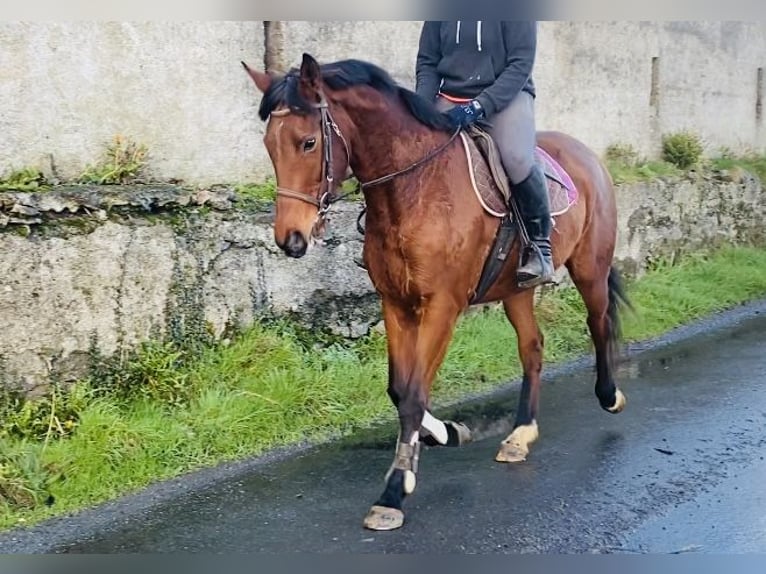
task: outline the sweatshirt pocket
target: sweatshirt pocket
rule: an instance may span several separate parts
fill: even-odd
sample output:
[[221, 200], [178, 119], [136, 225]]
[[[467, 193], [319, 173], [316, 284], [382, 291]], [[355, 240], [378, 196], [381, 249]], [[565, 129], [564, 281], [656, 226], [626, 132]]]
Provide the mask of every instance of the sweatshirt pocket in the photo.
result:
[[[472, 92], [486, 88], [494, 82], [496, 78], [494, 68], [490, 57], [486, 55], [478, 57], [470, 57], [460, 54], [454, 54], [454, 56], [440, 65], [440, 73], [444, 79], [444, 91], [458, 90], [457, 96], [466, 90]], [[466, 94], [472, 96], [476, 94]]]

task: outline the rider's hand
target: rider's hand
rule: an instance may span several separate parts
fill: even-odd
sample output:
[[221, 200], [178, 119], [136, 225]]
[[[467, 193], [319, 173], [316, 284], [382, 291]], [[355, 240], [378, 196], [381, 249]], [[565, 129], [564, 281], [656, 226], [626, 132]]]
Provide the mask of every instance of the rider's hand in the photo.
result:
[[446, 114], [455, 126], [466, 127], [484, 117], [484, 111], [483, 109], [477, 100], [471, 100], [470, 102], [459, 104], [447, 111]]

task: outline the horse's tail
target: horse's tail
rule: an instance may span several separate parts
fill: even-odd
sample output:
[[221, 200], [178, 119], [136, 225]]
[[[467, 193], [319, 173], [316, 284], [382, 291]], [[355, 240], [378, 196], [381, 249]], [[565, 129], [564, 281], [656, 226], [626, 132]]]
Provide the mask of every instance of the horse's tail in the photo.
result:
[[622, 335], [622, 329], [620, 313], [623, 307], [633, 311], [633, 307], [625, 290], [623, 282], [619, 272], [615, 267], [611, 267], [608, 278], [608, 288], [609, 296], [607, 312], [611, 324], [610, 337], [612, 343], [617, 343]]

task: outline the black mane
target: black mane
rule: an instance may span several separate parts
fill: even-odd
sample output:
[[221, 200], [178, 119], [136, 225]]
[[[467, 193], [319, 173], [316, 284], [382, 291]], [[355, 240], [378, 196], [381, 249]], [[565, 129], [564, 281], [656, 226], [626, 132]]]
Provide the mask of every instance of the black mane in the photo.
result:
[[[430, 102], [413, 92], [398, 85], [385, 70], [371, 63], [354, 59], [350, 59], [320, 66], [324, 83], [333, 90], [341, 90], [355, 86], [366, 85], [385, 95], [394, 98], [398, 97], [414, 117], [424, 125], [440, 131], [452, 131], [453, 127], [446, 117]], [[286, 105], [298, 113], [309, 113], [312, 109], [310, 103], [303, 98], [298, 90], [299, 70], [293, 69], [284, 76], [274, 81], [263, 97], [259, 109], [259, 117], [265, 121], [273, 110], [282, 105]]]

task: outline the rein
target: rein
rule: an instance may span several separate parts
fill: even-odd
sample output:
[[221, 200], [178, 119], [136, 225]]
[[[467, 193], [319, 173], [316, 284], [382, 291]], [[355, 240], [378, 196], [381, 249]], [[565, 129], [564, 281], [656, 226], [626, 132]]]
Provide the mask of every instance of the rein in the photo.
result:
[[459, 126], [450, 137], [448, 141], [430, 152], [425, 156], [419, 160], [403, 169], [395, 172], [372, 180], [367, 182], [359, 182], [359, 189], [363, 189], [367, 187], [371, 187], [383, 183], [410, 172], [427, 163], [442, 152], [453, 142], [460, 132], [460, 128]]
[[[323, 151], [322, 178], [319, 183], [316, 196], [310, 193], [299, 192], [287, 188], [277, 187], [277, 195], [305, 202], [315, 206], [318, 210], [318, 218], [315, 226], [322, 224], [331, 206], [349, 195], [392, 180], [408, 173], [426, 164], [445, 150], [451, 145], [461, 131], [460, 126], [455, 130], [447, 141], [412, 164], [402, 169], [366, 182], [359, 181], [357, 187], [344, 193], [337, 195], [332, 195], [332, 186], [334, 182], [332, 144], [333, 146], [333, 132], [337, 135], [343, 144], [347, 159], [347, 165], [350, 164], [350, 152], [347, 141], [330, 114], [328, 104], [323, 94], [320, 94], [320, 102], [312, 106], [320, 111]], [[274, 116], [283, 116], [292, 113], [288, 108], [270, 113]], [[357, 220], [357, 227], [361, 234], [365, 233], [359, 221], [366, 211], [365, 207]]]

